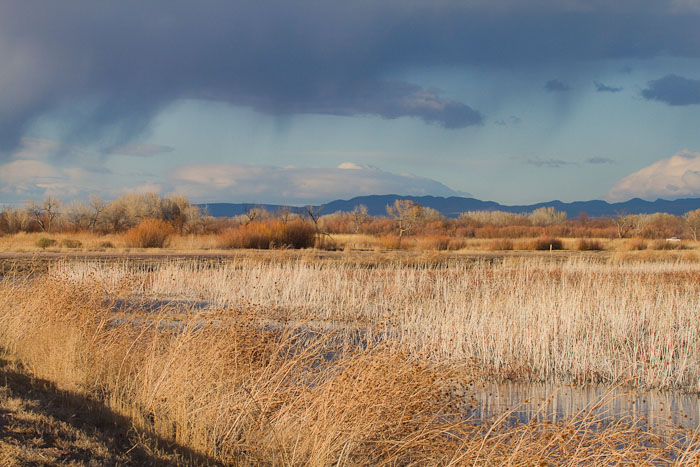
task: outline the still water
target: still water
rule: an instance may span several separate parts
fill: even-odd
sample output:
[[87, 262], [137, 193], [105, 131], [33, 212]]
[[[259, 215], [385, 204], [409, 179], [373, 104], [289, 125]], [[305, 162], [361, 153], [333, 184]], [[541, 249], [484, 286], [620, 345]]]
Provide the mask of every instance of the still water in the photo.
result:
[[506, 423], [526, 423], [534, 418], [540, 421], [548, 420], [554, 422], [570, 419], [578, 415], [590, 413], [598, 418], [612, 420], [624, 420], [637, 423], [653, 431], [662, 432], [672, 427], [688, 430], [696, 430], [700, 421], [700, 397], [696, 394], [682, 394], [669, 391], [632, 391], [619, 388], [599, 387], [559, 386], [543, 384], [501, 383], [476, 385], [469, 394], [470, 416], [477, 420], [492, 420], [507, 412]]

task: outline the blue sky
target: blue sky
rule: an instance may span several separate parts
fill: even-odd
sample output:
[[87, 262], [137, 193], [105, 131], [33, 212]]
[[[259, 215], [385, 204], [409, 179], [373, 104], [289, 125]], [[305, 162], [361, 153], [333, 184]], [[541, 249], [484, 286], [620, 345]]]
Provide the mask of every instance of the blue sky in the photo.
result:
[[154, 1], [101, 2], [74, 0], [62, 2], [6, 0], [0, 10], [0, 203], [18, 203], [51, 195], [71, 200], [96, 192], [109, 199], [129, 191], [180, 192], [198, 202], [254, 202], [304, 204], [368, 194], [462, 195], [514, 204], [561, 200], [700, 197], [700, 1], [598, 1], [428, 0], [333, 2]]

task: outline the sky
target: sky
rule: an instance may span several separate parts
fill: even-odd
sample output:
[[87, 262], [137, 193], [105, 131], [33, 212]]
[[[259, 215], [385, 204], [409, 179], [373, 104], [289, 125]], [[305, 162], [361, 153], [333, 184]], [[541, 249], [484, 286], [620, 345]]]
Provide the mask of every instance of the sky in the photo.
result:
[[0, 4], [0, 204], [19, 204], [53, 195], [65, 200], [84, 199], [93, 192], [111, 200], [127, 192], [181, 193], [195, 202], [314, 204], [368, 194], [467, 196], [509, 204], [599, 199], [621, 201], [636, 197], [650, 200], [700, 197], [700, 0], [359, 0], [353, 1], [121, 0], [4, 0]]

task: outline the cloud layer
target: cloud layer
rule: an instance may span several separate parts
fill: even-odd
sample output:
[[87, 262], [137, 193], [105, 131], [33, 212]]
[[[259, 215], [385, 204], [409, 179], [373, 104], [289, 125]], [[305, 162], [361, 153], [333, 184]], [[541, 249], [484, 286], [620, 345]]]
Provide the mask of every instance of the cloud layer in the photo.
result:
[[362, 195], [385, 194], [452, 196], [464, 196], [469, 194], [454, 191], [442, 183], [430, 179], [409, 174], [395, 174], [368, 166], [363, 166], [350, 162], [345, 162], [334, 168], [275, 167], [268, 166], [224, 164], [190, 165], [179, 167], [170, 173], [170, 184], [174, 190], [200, 202], [244, 202], [301, 204], [325, 202], [337, 199], [346, 199]]
[[676, 75], [670, 74], [659, 79], [650, 81], [647, 88], [641, 91], [642, 96], [648, 100], [655, 100], [660, 101], [672, 106], [682, 106], [696, 104], [700, 104], [700, 80], [690, 79]]
[[613, 201], [621, 201], [636, 197], [649, 200], [656, 200], [657, 198], [672, 199], [691, 197], [700, 197], [700, 153], [685, 150], [669, 158], [661, 160], [623, 178], [609, 191], [608, 198]]
[[24, 0], [0, 1], [0, 90], [0, 150], [13, 151], [29, 127], [41, 116], [58, 114], [66, 121], [64, 141], [94, 140], [109, 146], [126, 144], [147, 127], [153, 116], [176, 99], [191, 98], [223, 101], [272, 114], [317, 113], [339, 115], [373, 115], [387, 118], [412, 117], [448, 128], [461, 128], [482, 123], [483, 115], [467, 103], [416, 84], [388, 79], [395, 71], [413, 67], [480, 65], [535, 67], [544, 63], [654, 57], [661, 54], [679, 57], [700, 57], [700, 12], [688, 1], [628, 0], [617, 1], [545, 0], [518, 2], [511, 0], [407, 0], [332, 2], [271, 0], [264, 2], [205, 0], [194, 2], [172, 0], [97, 2], [90, 0], [43, 2], [39, 13], [35, 3]]

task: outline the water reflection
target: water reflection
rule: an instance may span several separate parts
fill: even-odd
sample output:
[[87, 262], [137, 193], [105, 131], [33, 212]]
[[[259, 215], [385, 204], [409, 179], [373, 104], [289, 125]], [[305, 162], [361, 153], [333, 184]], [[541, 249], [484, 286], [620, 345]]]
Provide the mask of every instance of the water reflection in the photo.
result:
[[589, 412], [604, 419], [617, 420], [624, 419], [644, 425], [655, 432], [662, 432], [671, 427], [693, 430], [697, 429], [700, 418], [700, 399], [697, 395], [681, 394], [670, 391], [631, 391], [620, 388], [596, 387], [560, 386], [540, 384], [502, 383], [477, 385], [470, 397], [470, 415], [477, 420], [491, 420], [511, 410], [506, 420], [511, 423], [526, 423], [531, 420], [559, 422]]

